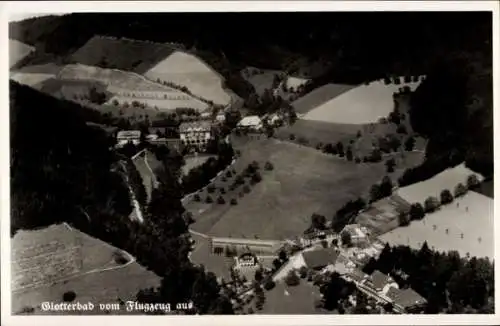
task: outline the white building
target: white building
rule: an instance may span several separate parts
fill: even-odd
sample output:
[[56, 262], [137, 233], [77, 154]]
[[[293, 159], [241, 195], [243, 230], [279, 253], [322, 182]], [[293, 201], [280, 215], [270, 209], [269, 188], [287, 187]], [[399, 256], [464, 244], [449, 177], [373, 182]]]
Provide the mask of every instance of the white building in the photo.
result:
[[263, 123], [260, 117], [255, 115], [253, 116], [247, 116], [238, 122], [237, 127], [237, 128], [246, 130], [259, 131], [263, 128]]
[[179, 129], [180, 138], [182, 145], [193, 148], [200, 151], [204, 151], [208, 143], [213, 137], [212, 133], [212, 129], [211, 125], [209, 121], [194, 121], [192, 122], [185, 122], [180, 124]]
[[128, 143], [129, 142], [133, 143], [134, 145], [138, 145], [140, 142], [141, 132], [138, 130], [122, 130], [124, 131], [119, 131], [116, 138], [117, 142], [116, 146], [118, 147], [122, 147]]

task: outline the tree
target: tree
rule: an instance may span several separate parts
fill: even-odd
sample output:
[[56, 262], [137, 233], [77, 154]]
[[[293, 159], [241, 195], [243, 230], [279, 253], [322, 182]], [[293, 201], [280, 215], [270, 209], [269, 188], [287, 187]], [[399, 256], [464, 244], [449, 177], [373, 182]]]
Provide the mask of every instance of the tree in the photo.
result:
[[346, 231], [343, 231], [341, 234], [341, 239], [342, 245], [349, 247], [353, 246], [352, 245], [352, 238], [350, 233]]
[[344, 155], [344, 147], [343, 143], [339, 141], [336, 145], [336, 149], [339, 156], [340, 155], [342, 158]]
[[381, 188], [379, 184], [374, 184], [370, 189], [370, 201], [373, 202], [374, 202], [382, 198], [381, 192]]
[[311, 225], [313, 229], [324, 230], [326, 227], [326, 218], [325, 216], [314, 213], [311, 217]]
[[217, 203], [223, 205], [221, 204], [225, 204], [226, 203], [224, 198], [222, 197], [224, 196], [219, 196], [217, 200]]
[[398, 217], [398, 221], [400, 226], [405, 226], [409, 225], [410, 221], [410, 217], [408, 213], [401, 211], [403, 212], [399, 212]]
[[294, 134], [293, 133], [289, 135], [289, 139], [292, 141], [294, 141], [296, 138]]
[[213, 203], [213, 198], [209, 195], [208, 194], [205, 200], [205, 202], [209, 204], [212, 203]]
[[412, 221], [413, 220], [418, 220], [422, 219], [425, 215], [425, 211], [423, 207], [420, 203], [416, 203], [411, 205], [409, 214]]
[[299, 272], [300, 278], [305, 279], [307, 275], [308, 271], [307, 267], [305, 266], [301, 266], [299, 270]]
[[280, 259], [274, 259], [273, 262], [274, 269], [277, 270], [281, 267], [283, 263], [282, 262]]
[[262, 177], [259, 172], [255, 172], [252, 176], [251, 179], [253, 183], [260, 183], [258, 182], [262, 181]]
[[425, 200], [424, 205], [425, 211], [426, 213], [433, 212], [439, 207], [439, 202], [437, 198], [433, 196], [430, 196]]
[[251, 190], [249, 186], [247, 185], [246, 184], [243, 188], [244, 193], [250, 193]]
[[278, 257], [282, 262], [286, 262], [288, 259], [287, 253], [286, 253], [283, 249], [279, 251]]
[[272, 171], [274, 168], [273, 164], [270, 162], [268, 160], [265, 164], [264, 169], [268, 171]]
[[232, 198], [230, 202], [231, 203], [229, 204], [234, 206], [238, 204], [237, 199], [236, 198]]
[[442, 191], [440, 195], [441, 203], [442, 204], [444, 205], [453, 202], [454, 198], [450, 191], [447, 189], [446, 189]]
[[73, 291], [68, 291], [63, 293], [63, 301], [66, 302], [70, 302], [74, 301], [76, 297], [76, 293]]
[[455, 187], [454, 194], [455, 198], [461, 197], [462, 196], [466, 194], [467, 190], [467, 188], [461, 183], [460, 183]]
[[407, 138], [404, 144], [404, 147], [406, 151], [412, 151], [414, 148], [416, 141], [414, 137], [412, 136], [411, 136]]
[[396, 132], [399, 134], [406, 134], [408, 133], [405, 125], [402, 124], [398, 126]]
[[393, 186], [392, 181], [389, 176], [384, 176], [380, 185], [380, 195], [383, 197], [381, 198], [389, 196], [393, 193], [392, 192]]
[[478, 186], [480, 182], [479, 181], [477, 175], [473, 174], [472, 174], [468, 176], [467, 181], [467, 188], [469, 189], [473, 189]]
[[348, 161], [352, 161], [353, 159], [353, 154], [351, 146], [348, 146], [346, 152], [346, 158]]
[[291, 270], [285, 278], [285, 283], [289, 286], [296, 286], [300, 284], [300, 279], [297, 275], [295, 271]]
[[261, 282], [263, 279], [263, 273], [261, 269], [259, 269], [255, 271], [255, 275], [254, 278], [256, 282]]
[[264, 282], [264, 286], [263, 284], [264, 289], [268, 291], [274, 288], [275, 287], [275, 283], [272, 278], [273, 277], [267, 277]]
[[390, 159], [385, 162], [386, 167], [386, 171], [389, 173], [390, 173], [394, 172], [394, 168], [396, 165], [395, 159], [393, 158]]

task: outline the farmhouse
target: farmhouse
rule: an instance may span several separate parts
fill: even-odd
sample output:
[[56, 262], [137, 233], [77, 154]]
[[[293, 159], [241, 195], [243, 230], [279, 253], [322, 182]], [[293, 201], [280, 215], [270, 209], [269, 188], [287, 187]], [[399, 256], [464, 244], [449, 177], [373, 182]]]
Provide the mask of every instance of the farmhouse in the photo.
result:
[[209, 121], [194, 121], [192, 122], [184, 122], [179, 125], [180, 140], [183, 146], [191, 147], [199, 151], [204, 151], [209, 141], [213, 138], [212, 131], [212, 127]]
[[237, 127], [237, 128], [241, 130], [254, 131], [260, 131], [263, 127], [263, 123], [260, 117], [255, 115], [253, 116], [247, 116], [238, 122]]
[[138, 145], [140, 142], [141, 132], [138, 130], [122, 130], [117, 133], [117, 147], [122, 147], [126, 144], [130, 142], [134, 144], [134, 145]]
[[306, 251], [302, 253], [305, 266], [311, 269], [320, 270], [329, 265], [335, 264], [337, 259], [339, 255], [339, 251], [331, 248], [316, 250]]
[[269, 240], [247, 239], [241, 238], [226, 238], [218, 237], [216, 238], [212, 238], [210, 242], [211, 250], [212, 253], [220, 255], [229, 250], [230, 250], [237, 254], [252, 253], [257, 254], [276, 255], [281, 248], [283, 244], [281, 241]]
[[341, 233], [347, 233], [350, 235], [351, 241], [354, 246], [362, 246], [368, 244], [369, 240], [369, 232], [367, 228], [362, 226], [358, 224], [350, 224], [345, 226]]
[[394, 306], [394, 310], [401, 313], [417, 313], [422, 311], [425, 307], [427, 302], [426, 299], [421, 296], [411, 288], [403, 289], [401, 290], [395, 287], [391, 287], [387, 292], [386, 295]]

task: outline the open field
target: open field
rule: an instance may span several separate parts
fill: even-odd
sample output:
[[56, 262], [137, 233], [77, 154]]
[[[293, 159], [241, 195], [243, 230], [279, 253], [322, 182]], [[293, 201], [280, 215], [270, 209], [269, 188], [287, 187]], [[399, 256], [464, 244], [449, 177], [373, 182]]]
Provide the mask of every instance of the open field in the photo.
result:
[[393, 93], [398, 91], [402, 86], [408, 86], [414, 91], [421, 82], [415, 82], [399, 85], [391, 84], [386, 86], [383, 81], [375, 81], [367, 85], [361, 85], [339, 95], [327, 101], [308, 112], [303, 118], [307, 120], [352, 124], [364, 124], [377, 122], [379, 118], [386, 117], [394, 109], [393, 100]]
[[457, 184], [461, 183], [466, 185], [467, 177], [472, 174], [476, 175], [480, 182], [483, 178], [481, 175], [476, 173], [469, 169], [462, 163], [462, 164], [446, 170], [427, 180], [420, 182], [398, 189], [397, 194], [399, 196], [410, 203], [419, 203], [423, 204], [426, 199], [430, 196], [434, 196], [439, 199], [440, 194], [442, 190], [447, 189], [453, 193]]
[[[314, 149], [271, 139], [249, 141], [237, 147], [243, 154], [237, 160], [234, 168], [239, 174], [251, 161], [256, 160], [262, 168], [267, 160], [275, 166], [273, 171], [260, 171], [264, 180], [251, 188], [251, 192], [239, 198], [240, 187], [223, 195], [227, 202], [236, 197], [239, 203], [235, 206], [192, 202], [187, 204], [187, 209], [194, 213], [195, 222], [191, 228], [198, 232], [215, 236], [269, 239], [279, 240], [297, 236], [309, 226], [311, 214], [317, 213], [330, 217], [347, 201], [366, 194], [371, 185], [379, 181], [386, 171], [383, 163], [373, 164], [355, 164], [320, 152]], [[391, 175], [395, 180], [407, 166], [415, 166], [421, 162], [422, 153], [411, 153], [415, 155], [406, 156], [405, 164], [398, 164], [396, 172]], [[232, 181], [223, 182], [220, 177], [215, 182], [217, 188], [223, 186], [227, 188]], [[205, 189], [201, 193], [202, 200], [206, 197], [207, 193]], [[216, 200], [218, 192], [211, 195]]]
[[159, 43], [104, 36], [93, 36], [88, 42], [71, 55], [71, 60], [80, 63], [93, 66], [105, 66], [128, 71], [133, 71], [141, 74], [175, 51], [175, 47], [170, 44]]
[[190, 260], [195, 264], [204, 266], [206, 271], [214, 273], [217, 277], [221, 277], [226, 281], [230, 281], [231, 277], [230, 270], [234, 263], [234, 258], [230, 257], [225, 257], [225, 255], [215, 255], [211, 253], [208, 239], [195, 234], [191, 234], [192, 239], [195, 241], [194, 250], [190, 254]]
[[302, 97], [291, 103], [298, 115], [306, 113], [344, 93], [356, 87], [355, 85], [339, 84], [328, 84], [315, 89]]
[[493, 200], [480, 194], [473, 192], [468, 192], [464, 197], [458, 198], [451, 204], [443, 206], [437, 211], [431, 214], [427, 214], [421, 221], [412, 221], [410, 225], [405, 227], [400, 227], [379, 237], [382, 241], [388, 242], [392, 245], [408, 245], [414, 248], [420, 248], [426, 240], [430, 248], [434, 248], [439, 251], [448, 251], [455, 250], [459, 252], [461, 256], [466, 256], [468, 252], [472, 256], [494, 258], [494, 225]]
[[124, 300], [133, 298], [139, 289], [159, 285], [159, 278], [136, 263], [132, 261], [123, 265], [117, 264], [114, 260], [114, 254], [120, 250], [63, 224], [58, 224], [43, 229], [31, 231], [20, 231], [12, 239], [12, 264], [13, 282], [12, 310], [14, 314], [24, 307], [36, 307], [36, 313], [41, 313], [39, 305], [45, 301], [61, 302], [63, 293], [67, 291], [75, 291], [80, 302], [92, 301], [94, 303], [115, 302], [119, 297]]
[[176, 51], [145, 72], [144, 75], [151, 80], [157, 80], [174, 83], [181, 86], [185, 86], [194, 94], [220, 105], [228, 105], [231, 101], [232, 94], [223, 88], [223, 84], [224, 80], [222, 76], [215, 71], [203, 61], [194, 55], [180, 51]]
[[13, 67], [15, 65], [20, 61], [35, 51], [34, 47], [29, 45], [13, 39], [9, 39], [9, 67]]

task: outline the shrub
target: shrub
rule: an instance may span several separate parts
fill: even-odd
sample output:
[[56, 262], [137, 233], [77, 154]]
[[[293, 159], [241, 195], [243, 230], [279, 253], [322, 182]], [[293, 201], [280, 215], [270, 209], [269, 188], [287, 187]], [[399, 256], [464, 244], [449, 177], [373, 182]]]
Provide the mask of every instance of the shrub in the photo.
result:
[[480, 182], [475, 174], [472, 174], [468, 176], [467, 181], [467, 187], [468, 189], [472, 189], [478, 186]]
[[359, 157], [355, 157], [354, 161], [356, 164], [360, 164], [361, 162], [361, 158]]
[[317, 143], [315, 147], [317, 150], [321, 150], [322, 146], [323, 148], [323, 144], [324, 143], [320, 142], [318, 143]]
[[221, 196], [219, 196], [217, 200], [217, 203], [223, 205], [221, 204], [225, 204], [225, 199]]
[[453, 202], [454, 199], [452, 194], [451, 193], [448, 189], [446, 189], [442, 191], [440, 195], [441, 203], [442, 204], [448, 204], [452, 202]]
[[73, 291], [68, 291], [63, 294], [63, 301], [66, 302], [70, 302], [74, 301], [76, 297], [76, 293]]
[[250, 193], [251, 190], [249, 186], [247, 185], [246, 184], [243, 188], [243, 192], [246, 193]]
[[262, 181], [262, 177], [261, 177], [260, 173], [257, 172], [253, 174], [251, 178], [251, 179], [254, 183], [258, 183]]
[[362, 134], [361, 130], [358, 130], [356, 136], [357, 138], [361, 138]]
[[389, 173], [390, 173], [394, 172], [394, 168], [396, 165], [395, 159], [393, 158], [390, 159], [385, 162], [386, 167], [386, 171]]
[[467, 190], [467, 188], [461, 183], [460, 183], [455, 187], [454, 194], [455, 198], [461, 197], [462, 196], [466, 194]]
[[289, 136], [289, 140], [294, 141], [296, 138], [294, 134], [290, 134]]
[[230, 202], [231, 206], [232, 204], [233, 206], [238, 204], [237, 199], [233, 198], [232, 198]]
[[409, 214], [412, 221], [413, 220], [418, 220], [422, 219], [425, 215], [425, 212], [423, 207], [420, 203], [416, 203], [412, 205], [411, 206]]
[[263, 286], [265, 290], [269, 291], [270, 290], [274, 288], [275, 287], [275, 283], [270, 276], [269, 278], [268, 276], [264, 282]]
[[209, 185], [207, 188], [207, 192], [210, 193], [214, 193], [215, 191], [215, 186], [213, 185]]
[[296, 286], [300, 284], [300, 279], [295, 272], [296, 271], [290, 271], [288, 275], [287, 275], [285, 279], [285, 283], [289, 286]]
[[196, 202], [200, 202], [201, 200], [201, 198], [199, 194], [197, 193], [196, 193], [193, 198]]
[[425, 200], [424, 205], [425, 211], [426, 213], [433, 212], [439, 207], [439, 202], [436, 197], [430, 196]]
[[341, 237], [342, 245], [349, 247], [352, 246], [352, 241], [351, 234], [345, 231], [341, 233]]
[[209, 204], [209, 203], [213, 203], [213, 198], [210, 196], [208, 194], [205, 200], [205, 202]]
[[219, 190], [221, 194], [225, 194], [226, 192], [225, 188], [223, 187], [222, 186]]
[[300, 278], [305, 279], [307, 277], [308, 271], [307, 267], [306, 266], [302, 266], [301, 268], [300, 266], [299, 272]]
[[272, 163], [268, 161], [265, 164], [264, 169], [268, 171], [270, 171], [274, 169], [274, 167]]
[[228, 178], [232, 177], [232, 172], [229, 170], [227, 170], [225, 174], [225, 177]]
[[238, 194], [238, 195], [240, 198], [244, 197], [244, 192], [240, 191]]

